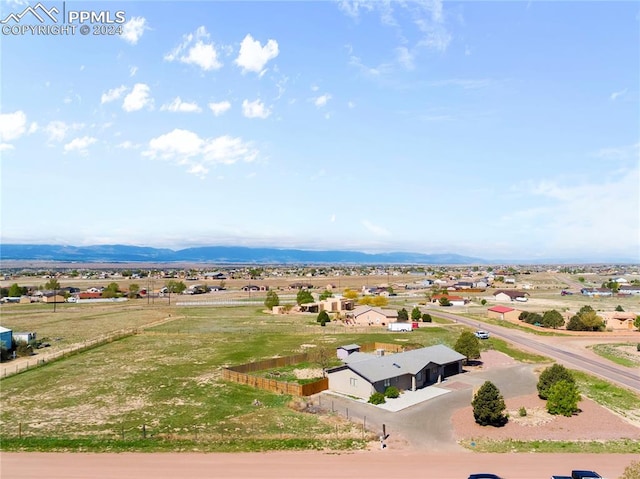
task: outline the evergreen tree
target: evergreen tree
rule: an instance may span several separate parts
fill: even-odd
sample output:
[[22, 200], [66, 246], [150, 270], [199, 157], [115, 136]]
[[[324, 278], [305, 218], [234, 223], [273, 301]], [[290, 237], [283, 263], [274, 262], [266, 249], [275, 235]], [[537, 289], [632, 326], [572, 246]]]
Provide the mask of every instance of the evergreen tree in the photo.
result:
[[547, 368], [541, 373], [537, 386], [538, 394], [541, 399], [548, 399], [551, 387], [556, 383], [564, 380], [565, 381], [575, 384], [575, 379], [569, 370], [562, 365], [558, 364], [555, 364]]
[[475, 422], [483, 426], [489, 425], [496, 426], [502, 426], [507, 423], [507, 418], [504, 413], [506, 406], [503, 397], [497, 387], [491, 381], [486, 381], [480, 388], [472, 401], [473, 411]]
[[404, 308], [403, 308], [399, 311], [398, 312], [398, 316], [397, 321], [400, 322], [404, 322], [408, 321], [409, 318], [407, 310]]
[[549, 413], [555, 415], [561, 415], [569, 417], [579, 411], [578, 404], [581, 398], [577, 387], [573, 381], [561, 380], [552, 385], [549, 390], [546, 408]]

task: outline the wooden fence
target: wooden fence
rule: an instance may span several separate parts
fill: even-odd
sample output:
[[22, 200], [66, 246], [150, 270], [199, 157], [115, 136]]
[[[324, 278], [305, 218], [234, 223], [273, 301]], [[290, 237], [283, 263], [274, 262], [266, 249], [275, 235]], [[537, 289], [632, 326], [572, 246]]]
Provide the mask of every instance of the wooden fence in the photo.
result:
[[[308, 352], [284, 357], [272, 358], [251, 363], [244, 364], [223, 369], [223, 379], [273, 392], [298, 396], [309, 396], [329, 389], [328, 378], [323, 378], [315, 382], [302, 385], [297, 383], [284, 382], [251, 375], [250, 373], [289, 366], [305, 362], [317, 362], [321, 359], [320, 352]], [[361, 346], [361, 352], [371, 352], [381, 349], [391, 353], [398, 353], [404, 350], [403, 345], [383, 343], [368, 343]]]

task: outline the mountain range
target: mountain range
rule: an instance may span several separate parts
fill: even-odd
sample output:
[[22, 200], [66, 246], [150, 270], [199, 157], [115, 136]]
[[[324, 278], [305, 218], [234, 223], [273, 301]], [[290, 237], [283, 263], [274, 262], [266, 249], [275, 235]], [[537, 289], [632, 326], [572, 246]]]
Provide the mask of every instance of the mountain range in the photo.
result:
[[176, 250], [161, 248], [121, 245], [76, 246], [41, 244], [1, 244], [0, 249], [0, 257], [3, 261], [10, 260], [33, 260], [71, 262], [177, 262], [260, 264], [315, 264], [319, 263], [334, 264], [485, 264], [486, 260], [455, 254], [426, 254], [405, 252], [371, 253], [352, 251], [328, 250], [317, 251], [311, 250], [222, 246], [211, 246], [193, 247]]

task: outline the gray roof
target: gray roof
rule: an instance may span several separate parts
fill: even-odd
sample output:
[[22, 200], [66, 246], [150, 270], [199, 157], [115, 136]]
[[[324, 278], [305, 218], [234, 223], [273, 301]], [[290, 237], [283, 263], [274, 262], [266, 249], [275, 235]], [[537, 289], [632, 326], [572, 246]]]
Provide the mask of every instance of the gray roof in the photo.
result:
[[[364, 353], [355, 353], [349, 356], [348, 367], [355, 372], [373, 383], [407, 374], [415, 375], [426, 367], [430, 362], [441, 366], [466, 359], [466, 357], [443, 345], [433, 346], [400, 353], [393, 354], [367, 359], [361, 357]], [[356, 358], [351, 357], [357, 354]]]

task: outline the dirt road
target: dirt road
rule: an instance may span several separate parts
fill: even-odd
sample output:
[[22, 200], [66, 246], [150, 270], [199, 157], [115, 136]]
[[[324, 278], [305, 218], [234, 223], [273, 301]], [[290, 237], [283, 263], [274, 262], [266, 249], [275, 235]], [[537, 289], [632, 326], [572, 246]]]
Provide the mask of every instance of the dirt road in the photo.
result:
[[2, 453], [0, 471], [2, 479], [86, 479], [137, 479], [144, 478], [165, 479], [236, 478], [269, 479], [342, 478], [383, 477], [388, 478], [411, 477], [425, 477], [441, 479], [463, 479], [473, 472], [494, 472], [505, 478], [532, 479], [548, 478], [553, 474], [568, 474], [573, 468], [593, 469], [608, 479], [614, 479], [620, 476], [626, 466], [638, 457], [633, 455], [539, 454], [476, 454], [471, 452], [449, 453], [424, 453], [383, 450], [365, 452], [345, 453], [299, 452], [281, 452], [258, 454], [209, 454], [187, 453], [149, 454], [142, 453], [110, 454], [84, 454]]

